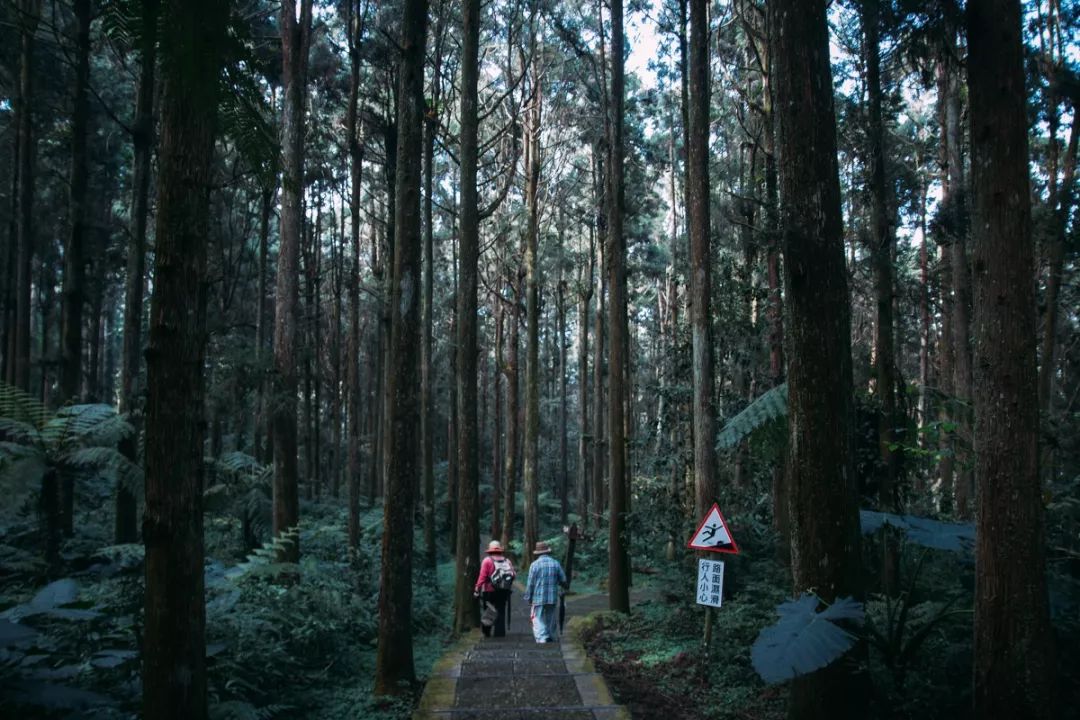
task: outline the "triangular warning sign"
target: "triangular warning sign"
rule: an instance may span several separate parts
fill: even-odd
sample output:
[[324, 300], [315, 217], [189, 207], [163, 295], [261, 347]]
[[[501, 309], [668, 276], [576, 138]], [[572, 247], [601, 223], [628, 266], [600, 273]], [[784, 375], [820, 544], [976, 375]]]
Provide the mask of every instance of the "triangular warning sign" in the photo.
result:
[[714, 503], [687, 545], [689, 549], [717, 552], [739, 554], [738, 548], [719, 509], [718, 505]]

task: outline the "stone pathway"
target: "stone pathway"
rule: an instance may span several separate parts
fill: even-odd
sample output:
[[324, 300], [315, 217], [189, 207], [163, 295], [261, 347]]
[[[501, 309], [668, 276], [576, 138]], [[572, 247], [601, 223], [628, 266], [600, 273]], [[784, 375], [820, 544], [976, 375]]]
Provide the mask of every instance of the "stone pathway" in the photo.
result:
[[629, 712], [614, 702], [603, 677], [596, 672], [577, 636], [584, 617], [592, 612], [608, 609], [605, 595], [572, 596], [567, 600], [566, 623], [561, 642], [537, 645], [532, 637], [527, 605], [523, 601], [519, 586], [511, 602], [511, 626], [505, 638], [483, 638], [478, 630], [465, 636], [445, 653], [435, 666], [413, 720], [630, 720]]

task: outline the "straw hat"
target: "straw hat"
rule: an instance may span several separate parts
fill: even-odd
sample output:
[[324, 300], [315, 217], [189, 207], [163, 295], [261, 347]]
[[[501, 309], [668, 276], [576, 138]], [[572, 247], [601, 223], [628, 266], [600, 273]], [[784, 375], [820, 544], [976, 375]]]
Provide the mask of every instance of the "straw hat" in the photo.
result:
[[498, 540], [492, 540], [488, 545], [486, 552], [488, 554], [500, 554], [504, 552], [503, 547]]
[[538, 555], [547, 554], [551, 552], [550, 546], [544, 541], [539, 541], [536, 545], [534, 549], [534, 555]]

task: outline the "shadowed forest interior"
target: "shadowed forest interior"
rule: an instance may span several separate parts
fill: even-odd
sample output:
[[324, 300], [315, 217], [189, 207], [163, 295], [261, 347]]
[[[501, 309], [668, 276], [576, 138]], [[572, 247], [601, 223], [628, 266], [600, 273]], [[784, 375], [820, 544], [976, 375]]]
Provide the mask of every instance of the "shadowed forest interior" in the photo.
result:
[[[1080, 705], [1080, 241], [1076, 216], [1080, 45], [1080, 1], [1045, 0], [0, 0], [0, 715], [13, 718], [178, 719], [371, 718], [900, 719], [1065, 719]], [[500, 646], [481, 639], [477, 579], [488, 541], [499, 540], [516, 567], [512, 633], [477, 683], [470, 662]], [[558, 648], [533, 648], [524, 589], [539, 542], [568, 570]], [[689, 547], [715, 502], [727, 523], [705, 531], [724, 555]], [[701, 584], [699, 560], [723, 560], [723, 581]], [[487, 690], [512, 677], [513, 702]]]

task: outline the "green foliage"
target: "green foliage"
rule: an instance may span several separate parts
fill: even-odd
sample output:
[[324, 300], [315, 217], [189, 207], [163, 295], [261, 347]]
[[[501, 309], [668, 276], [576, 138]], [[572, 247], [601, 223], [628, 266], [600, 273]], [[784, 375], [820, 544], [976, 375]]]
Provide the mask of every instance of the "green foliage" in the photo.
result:
[[744, 409], [728, 421], [718, 433], [716, 444], [717, 448], [725, 449], [734, 447], [745, 438], [779, 418], [787, 415], [788, 385], [783, 383], [765, 392]]
[[750, 647], [760, 630], [773, 620], [772, 607], [783, 596], [781, 571], [771, 560], [757, 560], [744, 567], [743, 591], [724, 602], [723, 608], [714, 614], [712, 651], [707, 651], [700, 642], [704, 610], [693, 603], [693, 559], [688, 557], [686, 562], [662, 568], [658, 577], [656, 598], [636, 605], [630, 617], [615, 613], [601, 613], [585, 632], [586, 645], [599, 670], [605, 675], [619, 703], [628, 703], [641, 717], [663, 717], [672, 720], [732, 720], [749, 717], [777, 720], [784, 716], [785, 688], [765, 689], [751, 664]]
[[22, 512], [29, 497], [39, 491], [43, 476], [51, 471], [85, 480], [96, 477], [105, 477], [114, 484], [122, 485], [137, 495], [141, 493], [143, 484], [142, 469], [117, 450], [117, 444], [134, 433], [134, 427], [111, 406], [103, 404], [88, 404], [64, 406], [52, 414], [37, 400], [20, 390], [0, 382], [0, 485], [10, 500], [6, 505], [7, 512]]

